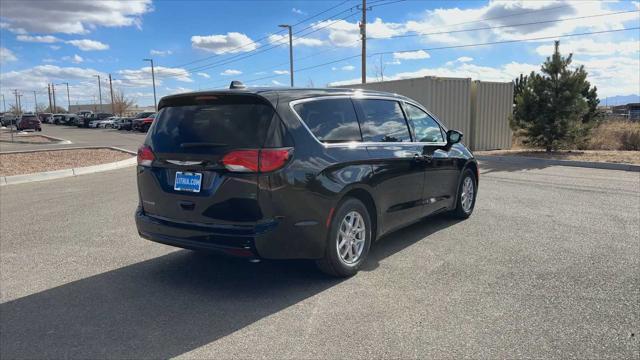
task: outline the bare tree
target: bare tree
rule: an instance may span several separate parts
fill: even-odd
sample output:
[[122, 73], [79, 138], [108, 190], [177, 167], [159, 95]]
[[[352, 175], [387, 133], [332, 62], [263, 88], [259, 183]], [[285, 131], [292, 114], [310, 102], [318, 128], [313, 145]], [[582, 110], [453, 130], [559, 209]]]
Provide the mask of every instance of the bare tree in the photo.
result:
[[380, 55], [379, 58], [379, 62], [378, 64], [374, 64], [373, 73], [374, 71], [374, 76], [377, 82], [385, 81], [384, 80], [384, 73], [386, 68], [386, 64], [384, 64], [382, 55]]
[[313, 80], [309, 77], [306, 85], [309, 88], [313, 88], [315, 87], [314, 84]]
[[117, 115], [121, 116], [134, 106], [135, 100], [126, 96], [122, 90], [115, 90], [113, 97], [113, 102], [114, 110]]

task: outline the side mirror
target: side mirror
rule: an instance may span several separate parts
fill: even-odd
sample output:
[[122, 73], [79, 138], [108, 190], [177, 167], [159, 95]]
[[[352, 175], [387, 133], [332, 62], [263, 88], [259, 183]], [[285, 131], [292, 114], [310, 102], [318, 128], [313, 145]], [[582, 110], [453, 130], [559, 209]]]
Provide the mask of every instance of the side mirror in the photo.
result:
[[460, 132], [456, 130], [448, 130], [446, 136], [447, 134], [447, 143], [448, 145], [452, 145], [458, 143], [462, 140], [463, 136], [464, 135]]

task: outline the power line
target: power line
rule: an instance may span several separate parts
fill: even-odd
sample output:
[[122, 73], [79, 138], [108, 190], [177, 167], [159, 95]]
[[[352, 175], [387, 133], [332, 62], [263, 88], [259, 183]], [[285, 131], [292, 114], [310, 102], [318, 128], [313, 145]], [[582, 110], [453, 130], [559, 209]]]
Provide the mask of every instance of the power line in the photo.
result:
[[569, 18], [550, 20], [538, 21], [526, 23], [483, 27], [477, 28], [435, 32], [410, 34], [396, 35], [383, 38], [382, 37], [376, 38], [370, 38], [375, 40], [395, 38], [402, 38], [420, 36], [424, 36], [444, 34], [448, 34], [464, 32], [475, 31], [513, 27], [542, 24], [559, 22], [582, 19], [615, 15], [636, 12], [640, 12], [640, 10], [631, 10], [629, 11], [623, 11], [598, 14]]
[[[579, 33], [551, 36], [520, 39], [498, 41], [481, 43], [468, 44], [448, 46], [425, 48], [406, 50], [400, 50], [380, 52], [369, 54], [368, 57], [397, 53], [413, 52], [422, 50], [423, 51], [433, 51], [449, 49], [474, 47], [524, 42], [573, 37], [618, 32], [634, 30], [639, 30], [640, 27], [634, 27], [632, 28], [627, 28]], [[323, 63], [310, 66], [303, 68], [297, 69], [298, 72], [306, 71], [359, 57], [361, 54], [357, 54]], [[267, 79], [277, 77], [282, 75], [274, 75], [272, 76], [249, 80], [245, 81], [248, 83]]]
[[[271, 33], [265, 36], [258, 39], [242, 45], [231, 49], [224, 53], [211, 55], [206, 57], [185, 63], [176, 65], [170, 67], [181, 67], [208, 60], [217, 57], [232, 53], [236, 51], [251, 45], [259, 45], [259, 41], [265, 40], [274, 35], [277, 35], [285, 31], [280, 29], [279, 31]], [[346, 3], [353, 0], [345, 0], [335, 6], [328, 8], [321, 12], [306, 18], [292, 25], [292, 26], [296, 26], [315, 18], [330, 11], [340, 7]]]
[[[543, 23], [558, 22], [580, 19], [613, 15], [634, 12], [638, 12], [638, 10], [634, 10], [632, 11], [624, 11], [612, 13], [590, 15], [578, 17], [552, 20], [533, 22], [518, 24], [504, 25], [500, 26], [488, 27], [469, 29], [457, 30], [445, 31], [429, 33], [422, 33], [418, 35], [423, 35], [445, 34], [465, 32], [484, 30], [501, 28], [510, 27], [514, 27], [530, 25]], [[317, 56], [320, 53], [315, 53], [308, 56], [300, 59], [297, 61], [303, 61], [304, 59]], [[389, 38], [372, 38], [376, 40], [387, 39]], [[401, 35], [399, 36], [393, 36], [390, 38], [397, 37], [406, 37]], [[328, 51], [322, 52], [324, 53], [335, 50], [335, 48]], [[347, 59], [355, 58], [357, 56], [352, 56]], [[349, 45], [356, 44], [359, 40]], [[417, 36], [417, 35], [411, 34], [411, 36]]]
[[[531, 10], [517, 13], [492, 17], [485, 18], [448, 25], [443, 26], [444, 28], [458, 26], [468, 24], [477, 23], [485, 21], [518, 16], [534, 13], [546, 12], [563, 8], [572, 7], [571, 5], [561, 5], [563, 6], [549, 7], [551, 8]], [[379, 0], [369, 4], [372, 9], [381, 6], [399, 2], [406, 1], [407, 0], [400, 0], [390, 1], [385, 3], [379, 4], [386, 0]], [[301, 61], [307, 58], [313, 57], [320, 54], [336, 50], [341, 47], [334, 47], [329, 50], [318, 52], [297, 60], [297, 61]], [[361, 41], [359, 38], [358, 40], [348, 45], [342, 47], [349, 47]], [[328, 27], [341, 20], [339, 19], [321, 28]], [[309, 33], [302, 35], [305, 36], [311, 34]], [[314, 32], [322, 29], [317, 29], [312, 32]], [[350, 16], [356, 15], [358, 13], [355, 13]], [[282, 64], [277, 64], [276, 67]], [[273, 69], [273, 67], [266, 70]], [[375, 39], [380, 39], [378, 38], [372, 38]], [[278, 47], [275, 46], [271, 48]]]

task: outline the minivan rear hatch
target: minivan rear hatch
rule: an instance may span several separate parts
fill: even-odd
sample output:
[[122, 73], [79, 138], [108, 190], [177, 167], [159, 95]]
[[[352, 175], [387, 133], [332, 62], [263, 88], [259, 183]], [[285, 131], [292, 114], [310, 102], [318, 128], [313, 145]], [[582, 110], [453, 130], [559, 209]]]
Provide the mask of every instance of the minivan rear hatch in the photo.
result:
[[263, 146], [266, 134], [275, 114], [273, 106], [264, 98], [251, 94], [188, 95], [164, 98], [160, 104], [161, 108], [146, 138], [144, 147], [139, 152], [138, 185], [143, 210], [150, 215], [175, 221], [204, 224], [224, 224], [255, 223], [263, 217], [258, 202], [257, 171], [244, 156], [251, 151], [258, 152]]

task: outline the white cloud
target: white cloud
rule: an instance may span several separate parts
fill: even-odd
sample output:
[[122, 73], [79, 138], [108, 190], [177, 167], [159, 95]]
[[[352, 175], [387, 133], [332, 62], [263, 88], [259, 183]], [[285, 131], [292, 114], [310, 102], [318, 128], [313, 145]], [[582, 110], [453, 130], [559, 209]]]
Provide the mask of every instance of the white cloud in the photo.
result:
[[167, 56], [172, 54], [172, 51], [170, 50], [157, 50], [153, 49], [151, 50], [150, 51], [150, 55], [155, 56]]
[[58, 62], [58, 60], [51, 58], [46, 58], [42, 59], [42, 62], [45, 63], [53, 63]]
[[19, 41], [25, 42], [42, 43], [55, 43], [61, 41], [60, 39], [54, 36], [48, 35], [43, 36], [21, 35], [17, 35], [16, 38]]
[[636, 56], [623, 57], [616, 56], [606, 58], [600, 57], [588, 58], [574, 57], [573, 66], [584, 65], [585, 69], [588, 73], [587, 80], [597, 87], [599, 97], [620, 95], [625, 94], [640, 94], [640, 64], [640, 58]]
[[287, 85], [276, 80], [272, 80], [272, 84], [273, 84], [277, 86], [285, 86]]
[[351, 71], [355, 70], [355, 66], [351, 65], [344, 65], [346, 66], [338, 67], [332, 67], [332, 70], [336, 71], [338, 70], [347, 71]]
[[189, 88], [181, 87], [177, 87], [175, 88], [166, 88], [164, 89], [168, 92], [167, 95], [177, 94], [184, 93], [193, 92], [194, 90]]
[[289, 71], [285, 70], [274, 70], [273, 73], [279, 75], [289, 74]]
[[[561, 53], [566, 54], [572, 53], [576, 56], [601, 56], [624, 55], [631, 55], [640, 52], [640, 41], [636, 40], [609, 42], [597, 42], [589, 38], [565, 41], [567, 42], [561, 41], [560, 46]], [[550, 56], [554, 51], [554, 43], [543, 45], [536, 47], [536, 53], [543, 56]]]
[[208, 78], [206, 79], [210, 78], [210, 75], [206, 73], [202, 72], [199, 72], [196, 74], [204, 78]]
[[83, 51], [100, 51], [109, 49], [109, 45], [103, 43], [99, 41], [92, 40], [86, 39], [79, 40], [70, 40], [65, 42], [74, 46]]
[[242, 71], [237, 70], [233, 69], [227, 69], [220, 73], [220, 75], [225, 76], [229, 76], [238, 75], [242, 74]]
[[293, 9], [292, 7], [292, 12], [296, 14], [303, 15], [307, 15], [307, 13], [301, 10], [294, 7]]
[[[137, 70], [127, 69], [118, 71], [119, 76], [118, 83], [121, 83], [123, 86], [136, 87], [152, 86], [152, 80], [151, 67], [143, 67]], [[193, 82], [188, 71], [182, 68], [171, 68], [159, 66], [155, 66], [154, 70], [156, 78], [156, 82], [158, 85], [162, 84], [163, 79], [171, 78], [183, 82]]]
[[49, 49], [50, 48], [53, 50], [59, 50], [61, 47], [57, 45], [49, 45]]
[[[61, 67], [54, 65], [47, 64], [17, 71], [4, 72], [0, 73], [0, 83], [3, 89], [19, 88], [26, 89], [46, 89], [48, 83], [65, 81], [72, 82], [89, 81], [95, 85], [95, 75], [107, 76], [106, 74], [94, 69], [89, 68], [71, 67]], [[86, 88], [82, 91], [86, 92]]]
[[[420, 36], [422, 40], [428, 43], [437, 43], [456, 44], [518, 39], [525, 37], [544, 37], [568, 34], [577, 31], [594, 31], [624, 28], [624, 23], [631, 21], [637, 21], [637, 13], [619, 14], [602, 18], [560, 21], [512, 27], [506, 25], [564, 19], [605, 13], [610, 11], [608, 2], [590, 1], [575, 1], [569, 2], [547, 1], [492, 1], [487, 4], [477, 7], [462, 9], [456, 7], [447, 9], [441, 8], [425, 11], [421, 19], [408, 21], [405, 25], [405, 30], [424, 34], [432, 34]], [[451, 33], [436, 33], [456, 30], [472, 29], [479, 27], [496, 27], [505, 25], [505, 27], [486, 30]]]
[[426, 52], [422, 50], [416, 50], [418, 51], [398, 52], [394, 52], [393, 55], [394, 59], [403, 60], [410, 60], [423, 59], [430, 58], [430, 55]]
[[4, 63], [12, 61], [17, 61], [17, 58], [13, 52], [9, 49], [2, 47], [0, 47], [0, 63]]
[[472, 62], [474, 58], [466, 56], [463, 56], [458, 58], [457, 57], [456, 61], [464, 63], [467, 62]]
[[192, 47], [198, 49], [218, 54], [254, 51], [259, 44], [254, 42], [251, 38], [244, 34], [236, 32], [230, 32], [225, 35], [191, 36]]
[[[324, 45], [324, 43], [321, 39], [299, 37], [293, 36], [293, 46], [307, 46], [311, 47]], [[271, 44], [276, 45], [289, 45], [289, 39], [288, 35], [279, 35], [273, 34], [275, 35], [270, 35], [268, 39]]]
[[82, 57], [76, 54], [73, 56], [66, 56], [61, 59], [64, 61], [70, 61], [70, 62], [78, 64], [78, 63], [82, 63], [84, 60]]
[[118, 27], [135, 25], [139, 27], [141, 23], [141, 16], [152, 10], [151, 0], [107, 1], [80, 1], [49, 0], [45, 1], [3, 1], [2, 6], [2, 17], [6, 24], [2, 27], [15, 32], [83, 34], [101, 26], [108, 27]]

